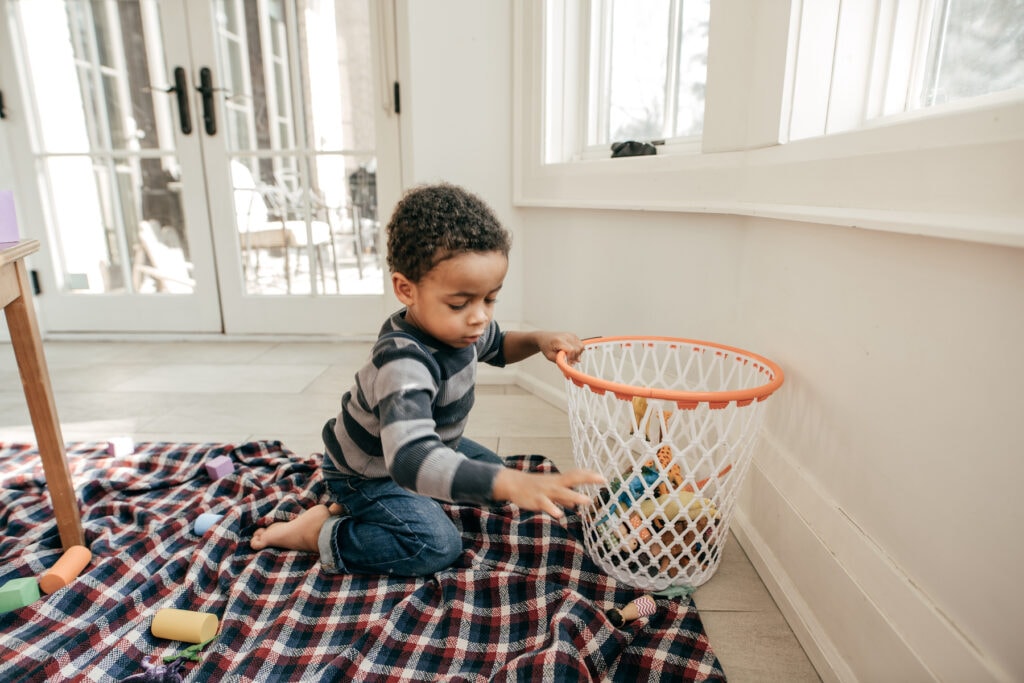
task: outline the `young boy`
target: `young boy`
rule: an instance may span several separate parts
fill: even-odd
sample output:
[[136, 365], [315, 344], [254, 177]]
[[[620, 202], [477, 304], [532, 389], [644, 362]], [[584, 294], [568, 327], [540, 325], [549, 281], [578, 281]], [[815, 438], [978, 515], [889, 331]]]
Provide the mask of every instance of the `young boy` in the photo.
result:
[[395, 294], [404, 307], [385, 321], [368, 363], [356, 374], [355, 386], [342, 397], [340, 414], [324, 425], [324, 476], [335, 504], [314, 506], [291, 521], [275, 523], [254, 533], [251, 548], [277, 547], [318, 552], [325, 571], [423, 576], [449, 567], [462, 552], [461, 536], [438, 501], [485, 504], [509, 501], [522, 508], [562, 517], [562, 508], [589, 502], [574, 486], [605, 483], [599, 474], [581, 470], [560, 474], [537, 474], [506, 468], [498, 455], [462, 436], [473, 403], [477, 360], [501, 367], [539, 352], [552, 362], [561, 349], [575, 362], [584, 349], [581, 341], [571, 333], [501, 331], [493, 319], [494, 306], [507, 271], [510, 236], [483, 200], [459, 187], [443, 184], [414, 188], [399, 202], [388, 226], [388, 260]]

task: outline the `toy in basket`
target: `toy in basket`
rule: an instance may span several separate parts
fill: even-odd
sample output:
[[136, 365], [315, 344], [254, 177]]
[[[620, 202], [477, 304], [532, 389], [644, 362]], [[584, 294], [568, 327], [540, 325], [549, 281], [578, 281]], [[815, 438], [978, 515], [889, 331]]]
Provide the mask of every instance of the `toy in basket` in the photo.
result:
[[569, 365], [562, 353], [557, 362], [566, 378], [570, 427], [576, 465], [602, 473], [610, 484], [605, 488], [590, 487], [594, 502], [580, 510], [586, 549], [594, 561], [615, 579], [641, 589], [659, 591], [674, 587], [696, 587], [707, 581], [718, 567], [739, 486], [749, 464], [762, 416], [763, 401], [782, 385], [783, 373], [775, 363], [747, 351], [708, 342], [666, 337], [611, 337], [588, 340], [579, 364]]

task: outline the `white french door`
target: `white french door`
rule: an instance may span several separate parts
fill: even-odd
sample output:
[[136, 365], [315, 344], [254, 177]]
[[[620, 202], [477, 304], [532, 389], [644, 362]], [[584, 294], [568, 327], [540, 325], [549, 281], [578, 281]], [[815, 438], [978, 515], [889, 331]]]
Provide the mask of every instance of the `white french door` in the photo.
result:
[[0, 82], [18, 84], [4, 87], [7, 116], [3, 121], [13, 161], [19, 168], [16, 191], [21, 232], [44, 242], [43, 255], [34, 261], [42, 283], [40, 314], [49, 332], [160, 332], [254, 334], [373, 334], [386, 309], [381, 227], [399, 192], [398, 119], [390, 98], [394, 77], [392, 4], [367, 0], [0, 0], [0, 36]]

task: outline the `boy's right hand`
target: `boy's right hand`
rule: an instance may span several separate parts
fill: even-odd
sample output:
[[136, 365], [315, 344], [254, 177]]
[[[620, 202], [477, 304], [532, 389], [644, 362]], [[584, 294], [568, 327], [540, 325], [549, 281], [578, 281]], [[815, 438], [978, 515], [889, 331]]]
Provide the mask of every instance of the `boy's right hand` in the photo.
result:
[[567, 473], [551, 474], [531, 473], [505, 468], [499, 472], [494, 481], [492, 493], [493, 500], [511, 502], [526, 510], [544, 512], [556, 518], [564, 517], [563, 507], [572, 507], [589, 503], [591, 498], [574, 490], [574, 487], [586, 484], [607, 485], [606, 480], [600, 474], [587, 470], [575, 470]]

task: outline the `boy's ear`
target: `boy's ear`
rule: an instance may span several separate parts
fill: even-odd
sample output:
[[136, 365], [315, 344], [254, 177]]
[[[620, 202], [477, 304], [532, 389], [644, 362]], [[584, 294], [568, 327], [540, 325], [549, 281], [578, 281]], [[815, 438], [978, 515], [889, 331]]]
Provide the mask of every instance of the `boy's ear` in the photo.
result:
[[401, 273], [392, 273], [391, 277], [394, 292], [396, 297], [402, 304], [408, 306], [415, 302], [415, 284], [413, 283]]

